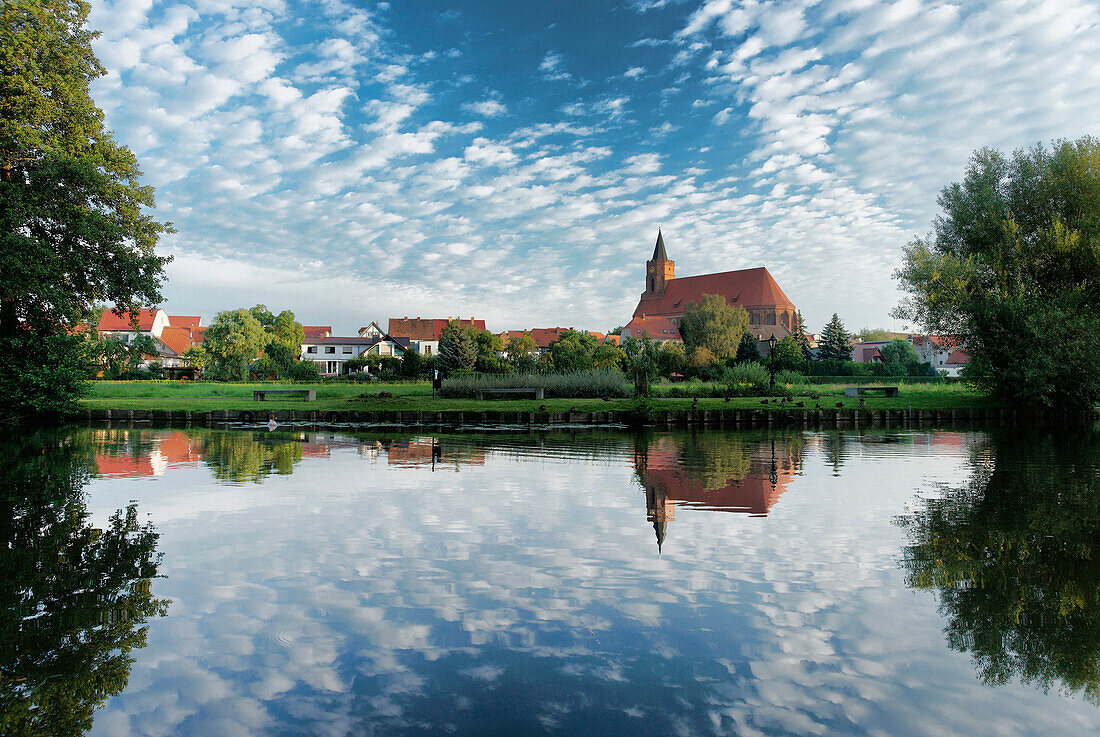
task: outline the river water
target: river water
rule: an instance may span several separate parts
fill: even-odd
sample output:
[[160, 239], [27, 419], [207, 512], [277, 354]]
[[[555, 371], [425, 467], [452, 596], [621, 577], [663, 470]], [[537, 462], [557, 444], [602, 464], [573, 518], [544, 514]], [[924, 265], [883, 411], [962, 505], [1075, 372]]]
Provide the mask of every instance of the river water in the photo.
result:
[[0, 441], [0, 617], [0, 733], [122, 735], [1096, 735], [1100, 728], [1100, 436], [1085, 432], [1056, 436], [1014, 431], [708, 432], [631, 433], [606, 431], [440, 434], [71, 428], [6, 434]]

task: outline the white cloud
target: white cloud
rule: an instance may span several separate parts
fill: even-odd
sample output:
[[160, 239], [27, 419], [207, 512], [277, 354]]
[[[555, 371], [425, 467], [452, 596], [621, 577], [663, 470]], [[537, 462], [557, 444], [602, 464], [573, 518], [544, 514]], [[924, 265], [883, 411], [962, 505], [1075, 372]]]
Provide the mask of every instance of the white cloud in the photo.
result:
[[507, 109], [505, 105], [499, 101], [494, 99], [488, 99], [483, 101], [464, 103], [462, 106], [463, 109], [475, 114], [486, 117], [497, 117], [507, 113]]

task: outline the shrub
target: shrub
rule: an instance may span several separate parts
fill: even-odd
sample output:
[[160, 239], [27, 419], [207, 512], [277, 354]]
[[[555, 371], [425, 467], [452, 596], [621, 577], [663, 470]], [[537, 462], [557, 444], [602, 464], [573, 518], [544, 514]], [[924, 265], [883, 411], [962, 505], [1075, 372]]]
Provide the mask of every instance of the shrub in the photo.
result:
[[294, 362], [290, 367], [289, 378], [295, 381], [316, 381], [318, 378], [318, 366], [316, 362], [303, 360]]
[[497, 375], [476, 374], [453, 376], [444, 380], [439, 395], [448, 398], [473, 398], [478, 390], [517, 388], [543, 388], [546, 397], [578, 398], [621, 397], [631, 397], [634, 391], [620, 371], [595, 369], [566, 374], [517, 374]]

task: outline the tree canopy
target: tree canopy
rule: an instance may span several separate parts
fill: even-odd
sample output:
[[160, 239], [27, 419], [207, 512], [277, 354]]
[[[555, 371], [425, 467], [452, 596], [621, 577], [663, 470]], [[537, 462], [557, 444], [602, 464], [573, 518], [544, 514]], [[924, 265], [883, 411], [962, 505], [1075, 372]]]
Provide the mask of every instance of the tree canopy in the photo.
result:
[[243, 380], [247, 378], [249, 364], [257, 358], [261, 350], [267, 343], [267, 337], [261, 324], [251, 311], [240, 308], [232, 311], [219, 312], [205, 330], [203, 347], [207, 355], [205, 372], [212, 378], [220, 380]]
[[747, 331], [749, 320], [747, 312], [742, 307], [731, 307], [727, 305], [724, 297], [716, 295], [704, 295], [699, 301], [688, 304], [678, 326], [689, 355], [696, 347], [706, 347], [716, 358], [723, 359], [736, 355], [743, 335]]
[[459, 371], [469, 371], [474, 369], [479, 355], [479, 344], [473, 326], [464, 326], [455, 321], [449, 321], [441, 332], [438, 355], [436, 360], [437, 366], [444, 374], [449, 376]]
[[[90, 5], [80, 0], [8, 0], [0, 5], [0, 181], [0, 323], [0, 351], [19, 362], [0, 372], [0, 416], [46, 409], [77, 397], [85, 377], [71, 368], [87, 359], [79, 342], [65, 337], [72, 327], [91, 318], [96, 302], [114, 303], [119, 311], [161, 301], [160, 287], [167, 258], [156, 255], [155, 246], [168, 226], [155, 220], [148, 211], [154, 204], [153, 189], [140, 183], [141, 172], [131, 151], [114, 141], [89, 93], [89, 82], [104, 73], [90, 46], [96, 35], [85, 28]], [[41, 343], [47, 350], [26, 350], [28, 341]]]
[[903, 266], [894, 274], [907, 295], [894, 314], [922, 325], [928, 332], [954, 337], [971, 355], [966, 376], [1001, 399], [1036, 409], [1090, 410], [1100, 397], [1100, 242], [1100, 138], [1088, 137], [1015, 151], [1010, 157], [987, 147], [973, 153], [962, 181], [948, 185], [937, 200], [942, 211], [929, 236], [912, 241], [905, 249]]

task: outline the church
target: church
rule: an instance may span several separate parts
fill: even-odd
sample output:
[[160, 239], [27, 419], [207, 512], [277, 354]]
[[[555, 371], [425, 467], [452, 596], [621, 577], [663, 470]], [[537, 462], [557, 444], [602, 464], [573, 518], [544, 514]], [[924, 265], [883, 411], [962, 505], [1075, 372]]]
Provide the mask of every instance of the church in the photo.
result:
[[745, 308], [749, 316], [749, 330], [758, 340], [765, 341], [771, 337], [782, 338], [795, 330], [797, 309], [765, 267], [738, 270], [679, 278], [675, 277], [675, 262], [668, 258], [662, 233], [659, 229], [652, 258], [646, 262], [646, 287], [630, 321], [623, 329], [623, 338], [637, 337], [644, 333], [657, 342], [680, 341], [679, 322], [688, 305], [709, 294], [723, 297], [729, 306]]

